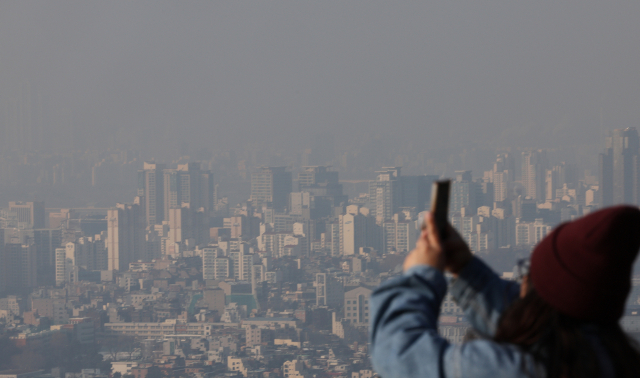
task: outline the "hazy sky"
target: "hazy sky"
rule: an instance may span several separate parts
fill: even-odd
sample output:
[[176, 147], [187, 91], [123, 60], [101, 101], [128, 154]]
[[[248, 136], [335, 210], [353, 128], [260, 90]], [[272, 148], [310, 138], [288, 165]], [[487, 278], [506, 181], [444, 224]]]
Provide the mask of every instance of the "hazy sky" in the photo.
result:
[[340, 142], [351, 141], [365, 133], [392, 133], [403, 140], [423, 140], [426, 146], [510, 145], [552, 147], [564, 144], [600, 144], [604, 129], [636, 126], [640, 119], [640, 1], [613, 2], [593, 1], [421, 1], [417, 2], [367, 1], [151, 1], [4, 1], [0, 3], [0, 103], [0, 129], [13, 128], [11, 112], [26, 92], [41, 111], [30, 122], [47, 130], [41, 144], [82, 146], [87, 140], [95, 147], [115, 141], [131, 147], [165, 149], [169, 140], [186, 140], [196, 147], [226, 148], [243, 145], [243, 141], [273, 143], [305, 143], [319, 130], [334, 132]]

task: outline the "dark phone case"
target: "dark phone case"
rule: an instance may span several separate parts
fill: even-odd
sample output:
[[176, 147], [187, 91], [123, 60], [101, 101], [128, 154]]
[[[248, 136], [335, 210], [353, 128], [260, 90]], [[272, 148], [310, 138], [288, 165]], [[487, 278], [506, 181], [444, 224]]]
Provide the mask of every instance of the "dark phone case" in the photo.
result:
[[431, 211], [434, 217], [435, 223], [439, 231], [440, 239], [443, 240], [446, 238], [447, 225], [448, 221], [448, 212], [451, 181], [449, 180], [441, 180], [433, 183], [431, 205]]

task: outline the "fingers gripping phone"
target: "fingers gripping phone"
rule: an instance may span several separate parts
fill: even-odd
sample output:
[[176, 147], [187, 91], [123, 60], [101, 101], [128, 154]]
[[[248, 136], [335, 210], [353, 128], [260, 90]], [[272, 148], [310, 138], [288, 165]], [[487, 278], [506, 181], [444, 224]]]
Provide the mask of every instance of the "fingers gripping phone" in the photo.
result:
[[431, 204], [431, 209], [430, 211], [433, 215], [436, 226], [441, 240], [446, 239], [447, 235], [448, 214], [451, 180], [443, 180], [433, 182]]

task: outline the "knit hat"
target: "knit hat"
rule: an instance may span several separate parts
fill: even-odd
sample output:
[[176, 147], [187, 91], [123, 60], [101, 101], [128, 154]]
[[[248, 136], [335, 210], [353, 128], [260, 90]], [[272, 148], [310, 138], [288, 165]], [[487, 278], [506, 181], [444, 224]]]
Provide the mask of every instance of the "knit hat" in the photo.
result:
[[630, 292], [633, 263], [640, 247], [640, 209], [629, 206], [617, 206], [598, 211], [574, 221], [560, 225], [536, 246], [531, 256], [530, 280], [541, 298], [562, 313], [577, 319], [598, 322], [607, 322], [616, 321], [623, 315], [626, 298]]

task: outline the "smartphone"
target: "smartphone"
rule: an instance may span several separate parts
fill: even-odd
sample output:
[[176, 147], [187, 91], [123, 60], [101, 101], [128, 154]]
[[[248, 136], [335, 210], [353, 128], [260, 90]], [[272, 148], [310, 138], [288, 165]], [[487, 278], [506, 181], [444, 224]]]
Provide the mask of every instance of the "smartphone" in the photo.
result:
[[442, 180], [433, 182], [431, 204], [430, 212], [433, 214], [436, 227], [437, 227], [441, 240], [446, 239], [447, 235], [448, 214], [451, 180]]

